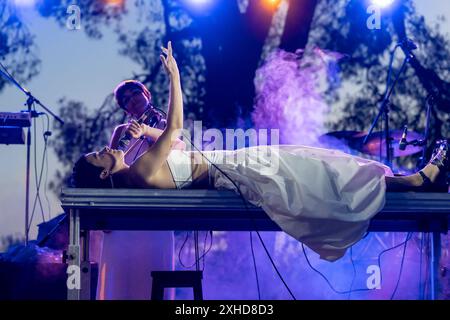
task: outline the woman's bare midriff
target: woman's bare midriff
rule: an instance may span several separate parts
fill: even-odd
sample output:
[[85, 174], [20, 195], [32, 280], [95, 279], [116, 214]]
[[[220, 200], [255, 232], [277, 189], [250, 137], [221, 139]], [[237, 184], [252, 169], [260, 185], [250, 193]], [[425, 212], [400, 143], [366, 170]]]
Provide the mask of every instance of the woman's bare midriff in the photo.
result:
[[[199, 152], [190, 152], [191, 159], [192, 177], [192, 186], [195, 188], [208, 188], [209, 183], [208, 166], [206, 161]], [[173, 180], [172, 174], [168, 165], [166, 161], [159, 171], [151, 178], [151, 182], [146, 184], [145, 188], [172, 189], [176, 189], [176, 186]]]

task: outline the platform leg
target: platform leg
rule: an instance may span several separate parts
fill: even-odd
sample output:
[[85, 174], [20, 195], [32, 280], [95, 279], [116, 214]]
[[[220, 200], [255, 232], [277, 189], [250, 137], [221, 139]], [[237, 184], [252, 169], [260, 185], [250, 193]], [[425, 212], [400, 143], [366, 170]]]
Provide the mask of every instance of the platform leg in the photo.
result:
[[440, 265], [441, 243], [441, 236], [439, 232], [433, 232], [430, 238], [430, 256], [431, 254], [430, 261], [430, 300], [434, 300], [438, 297], [439, 289], [439, 275]]
[[66, 284], [67, 286], [67, 300], [80, 300], [81, 277], [80, 260], [80, 229], [79, 214], [78, 210], [70, 209], [69, 212], [69, 243], [67, 253], [67, 260], [68, 264], [67, 275], [68, 276]]
[[91, 300], [91, 265], [89, 259], [89, 234], [90, 236], [89, 230], [85, 230], [81, 232], [82, 236], [82, 246], [81, 269], [81, 285], [80, 300]]

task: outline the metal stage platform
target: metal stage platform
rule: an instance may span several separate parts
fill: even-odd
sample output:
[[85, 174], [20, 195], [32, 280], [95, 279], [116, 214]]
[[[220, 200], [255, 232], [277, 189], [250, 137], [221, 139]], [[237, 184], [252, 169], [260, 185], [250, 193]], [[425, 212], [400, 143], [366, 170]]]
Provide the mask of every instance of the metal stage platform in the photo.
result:
[[[67, 256], [69, 265], [81, 270], [81, 288], [68, 289], [68, 300], [89, 299], [90, 287], [88, 247], [89, 241], [88, 230], [197, 230], [232, 231], [282, 231], [260, 208], [244, 203], [241, 198], [232, 191], [224, 190], [199, 190], [121, 189], [88, 189], [66, 188], [61, 193], [61, 206], [69, 216], [70, 226], [70, 238]], [[386, 197], [386, 206], [372, 220], [368, 231], [411, 232], [432, 232], [433, 254], [431, 258], [432, 270], [430, 277], [433, 297], [435, 290], [435, 273], [439, 266], [440, 234], [449, 231], [450, 209], [450, 194], [442, 193], [388, 193]]]

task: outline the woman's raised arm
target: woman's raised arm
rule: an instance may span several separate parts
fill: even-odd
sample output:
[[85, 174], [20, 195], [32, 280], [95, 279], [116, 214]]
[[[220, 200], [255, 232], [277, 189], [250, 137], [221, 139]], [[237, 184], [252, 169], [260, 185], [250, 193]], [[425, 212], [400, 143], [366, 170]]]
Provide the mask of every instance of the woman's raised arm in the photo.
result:
[[179, 70], [173, 54], [171, 42], [169, 42], [167, 48], [161, 48], [165, 56], [161, 54], [161, 60], [170, 80], [170, 91], [168, 112], [167, 121], [167, 126], [159, 138], [149, 150], [141, 155], [130, 167], [131, 173], [136, 182], [140, 184], [146, 184], [151, 178], [161, 167], [166, 160], [171, 150], [172, 143], [176, 141], [183, 127], [183, 102], [180, 78]]

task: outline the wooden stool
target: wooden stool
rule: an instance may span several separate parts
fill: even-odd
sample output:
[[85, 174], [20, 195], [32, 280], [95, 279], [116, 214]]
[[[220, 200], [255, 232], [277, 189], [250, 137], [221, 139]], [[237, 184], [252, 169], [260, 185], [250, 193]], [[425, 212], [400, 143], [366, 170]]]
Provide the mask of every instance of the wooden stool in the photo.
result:
[[202, 287], [202, 271], [152, 271], [151, 275], [153, 279], [152, 285], [151, 300], [163, 300], [164, 292], [164, 288], [189, 287], [193, 287], [194, 300], [203, 300]]

